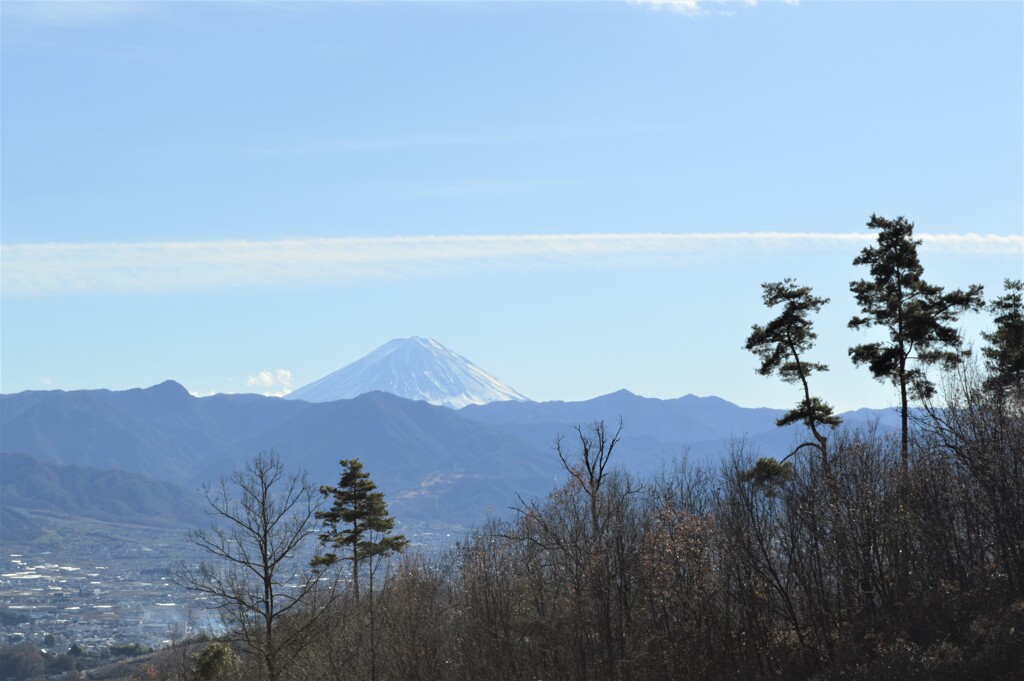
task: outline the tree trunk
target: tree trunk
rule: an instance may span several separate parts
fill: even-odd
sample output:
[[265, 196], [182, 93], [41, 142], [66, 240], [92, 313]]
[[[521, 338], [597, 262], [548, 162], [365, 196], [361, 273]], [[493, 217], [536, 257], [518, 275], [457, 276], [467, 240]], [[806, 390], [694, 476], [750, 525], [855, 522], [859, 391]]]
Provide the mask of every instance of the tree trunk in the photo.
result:
[[266, 641], [264, 655], [266, 664], [268, 681], [276, 681], [277, 672], [275, 662], [273, 631], [274, 606], [273, 599], [273, 587], [268, 566], [269, 559], [264, 554], [264, 595], [265, 603], [264, 620]]
[[368, 595], [369, 601], [370, 629], [370, 655], [371, 681], [376, 681], [377, 677], [376, 668], [376, 645], [375, 632], [373, 578], [374, 570], [372, 553], [371, 553], [369, 575], [369, 591]]
[[358, 541], [360, 534], [358, 530], [358, 525], [354, 521], [353, 526], [353, 536], [355, 540], [352, 545], [352, 565], [353, 585], [355, 600], [358, 603], [360, 599], [359, 576], [359, 568]]
[[901, 412], [901, 458], [897, 492], [898, 496], [897, 541], [896, 570], [897, 574], [896, 589], [898, 599], [902, 600], [907, 591], [909, 575], [908, 565], [909, 555], [909, 546], [907, 534], [906, 501], [909, 484], [909, 426], [906, 363], [905, 355], [902, 356], [900, 370]]
[[901, 400], [901, 466], [904, 477], [909, 470], [909, 421], [908, 398], [906, 375], [905, 366], [901, 368], [900, 380]]

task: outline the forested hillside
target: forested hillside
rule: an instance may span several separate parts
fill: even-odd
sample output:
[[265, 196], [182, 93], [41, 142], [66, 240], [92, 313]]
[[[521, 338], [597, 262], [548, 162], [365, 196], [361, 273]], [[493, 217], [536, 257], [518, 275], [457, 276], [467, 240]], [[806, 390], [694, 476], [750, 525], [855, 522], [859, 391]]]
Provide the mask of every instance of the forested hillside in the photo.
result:
[[[520, 505], [513, 520], [488, 524], [440, 555], [410, 551], [377, 566], [373, 595], [323, 586], [321, 608], [311, 593], [307, 609], [277, 620], [278, 636], [300, 632], [293, 649], [277, 651], [286, 662], [277, 677], [292, 679], [745, 679], [1018, 679], [1024, 660], [1024, 415], [1021, 400], [993, 400], [967, 372], [949, 376], [950, 402], [935, 420], [921, 422], [911, 441], [908, 474], [903, 477], [899, 437], [852, 429], [832, 433], [829, 482], [818, 457], [804, 450], [785, 463], [762, 458], [738, 444], [720, 467], [684, 464], [653, 478], [639, 479], [614, 468], [614, 430], [584, 428], [562, 443], [570, 478], [543, 499]], [[260, 671], [260, 656], [245, 654], [242, 636], [219, 652], [217, 675], [186, 678], [245, 678]], [[170, 676], [207, 644], [194, 641], [152, 668]], [[259, 651], [259, 632], [248, 643]]]

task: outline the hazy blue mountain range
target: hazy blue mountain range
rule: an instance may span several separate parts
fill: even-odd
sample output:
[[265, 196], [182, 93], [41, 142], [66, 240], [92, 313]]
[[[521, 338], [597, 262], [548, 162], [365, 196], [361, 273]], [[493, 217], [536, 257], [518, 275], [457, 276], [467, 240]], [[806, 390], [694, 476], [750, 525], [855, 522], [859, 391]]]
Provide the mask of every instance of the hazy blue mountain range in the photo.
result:
[[[189, 489], [233, 471], [259, 450], [275, 449], [291, 470], [306, 469], [315, 485], [337, 483], [339, 458], [360, 458], [385, 493], [395, 517], [404, 522], [435, 523], [440, 526], [475, 524], [490, 511], [503, 514], [519, 494], [527, 498], [545, 495], [563, 475], [552, 445], [557, 434], [568, 434], [571, 448], [573, 426], [602, 419], [616, 425], [621, 414], [625, 426], [615, 462], [632, 472], [647, 473], [689, 451], [690, 458], [716, 460], [727, 451], [729, 439], [745, 438], [767, 455], [787, 454], [797, 435], [797, 428], [779, 429], [773, 425], [782, 410], [742, 408], [719, 398], [688, 396], [671, 400], [644, 398], [624, 390], [583, 402], [494, 402], [455, 410], [376, 391], [351, 399], [320, 403], [247, 395], [192, 396], [179, 384], [169, 381], [150, 388], [130, 390], [32, 391], [0, 396], [0, 452], [28, 454], [44, 464], [68, 464], [140, 474]], [[22, 486], [16, 495], [6, 492], [15, 459], [3, 458], [4, 507], [31, 508], [33, 496]], [[852, 423], [880, 417], [884, 425], [894, 422], [891, 412], [864, 410], [849, 415]], [[103, 507], [104, 498], [69, 500], [66, 508]], [[89, 490], [64, 486], [71, 491], [52, 494], [66, 500]], [[114, 515], [132, 507], [110, 503]]]
[[[645, 398], [624, 390], [581, 402], [503, 402], [468, 406], [458, 412], [466, 418], [493, 426], [515, 435], [539, 448], [550, 449], [558, 434], [573, 434], [573, 426], [603, 420], [608, 425], [617, 425], [621, 417], [624, 426], [619, 451], [619, 463], [631, 470], [642, 473], [651, 472], [685, 452], [691, 460], [709, 462], [718, 461], [726, 451], [731, 440], [744, 439], [765, 454], [780, 457], [788, 454], [804, 429], [798, 426], [779, 428], [774, 423], [786, 410], [766, 408], [744, 408], [717, 397], [701, 397], [690, 395], [674, 399]], [[857, 427], [876, 422], [883, 428], [898, 427], [898, 414], [892, 410], [863, 409], [842, 415], [847, 425]]]
[[73, 464], [59, 464], [47, 463], [27, 455], [3, 453], [0, 457], [0, 498], [6, 511], [2, 522], [3, 533], [25, 534], [25, 525], [32, 527], [31, 517], [11, 509], [37, 510], [96, 519], [156, 526], [201, 525], [206, 518], [202, 500], [195, 492], [169, 481], [157, 481], [143, 475], [110, 468], [97, 468]]
[[[133, 472], [195, 488], [237, 468], [259, 450], [275, 449], [292, 470], [306, 469], [315, 484], [335, 484], [340, 473], [339, 458], [360, 458], [385, 493], [396, 515], [408, 521], [434, 521], [447, 525], [478, 521], [490, 506], [501, 513], [519, 490], [542, 493], [552, 486], [557, 469], [550, 456], [500, 429], [465, 419], [453, 410], [378, 392], [352, 399], [320, 404], [250, 395], [219, 395], [197, 399], [176, 383], [166, 382], [148, 389], [117, 392], [102, 390], [72, 391], [34, 391], [0, 396], [0, 451], [26, 454], [48, 463], [74, 464]], [[13, 506], [5, 495], [4, 506]]]
[[473, 524], [489, 508], [502, 513], [514, 500], [515, 491], [542, 493], [552, 486], [558, 470], [550, 456], [505, 431], [463, 418], [451, 409], [401, 398], [384, 392], [373, 392], [348, 400], [310, 405], [294, 418], [238, 441], [210, 471], [236, 466], [260, 449], [272, 448], [287, 462], [304, 469], [319, 483], [335, 483], [340, 472], [339, 458], [358, 458], [384, 492], [395, 515], [407, 520]]
[[156, 479], [183, 482], [193, 480], [195, 472], [243, 437], [271, 426], [304, 410], [305, 405], [257, 395], [219, 395], [198, 399], [173, 380], [149, 388], [126, 390], [32, 391], [0, 396], [0, 450], [11, 453], [23, 452], [54, 463], [75, 463], [142, 473]]
[[413, 337], [391, 340], [362, 358], [291, 393], [286, 398], [315, 402], [326, 402], [353, 398], [372, 391], [383, 391], [409, 399], [457, 408], [472, 404], [482, 404], [498, 401], [525, 401], [527, 398], [435, 340], [428, 338]]

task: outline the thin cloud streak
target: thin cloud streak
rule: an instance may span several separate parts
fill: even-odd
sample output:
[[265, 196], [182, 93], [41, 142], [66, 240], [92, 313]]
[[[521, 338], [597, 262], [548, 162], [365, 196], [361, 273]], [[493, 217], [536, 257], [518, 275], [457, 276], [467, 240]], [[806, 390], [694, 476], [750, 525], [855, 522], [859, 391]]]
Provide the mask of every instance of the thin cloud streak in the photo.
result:
[[70, 28], [86, 28], [131, 20], [148, 14], [157, 6], [152, 3], [124, 1], [120, 0], [95, 2], [79, 0], [62, 0], [46, 2], [24, 1], [4, 2], [3, 13], [5, 20], [18, 21], [26, 24]]
[[647, 5], [657, 10], [666, 9], [682, 14], [693, 16], [698, 15], [702, 11], [698, 0], [628, 0], [632, 4]]
[[[672, 12], [691, 17], [697, 17], [711, 13], [713, 8], [719, 13], [729, 15], [734, 12], [730, 9], [737, 5], [750, 8], [758, 6], [760, 0], [626, 0], [631, 4], [645, 5], [656, 10], [666, 9]], [[799, 4], [799, 0], [780, 0], [784, 4], [793, 6]]]
[[[301, 239], [266, 241], [236, 240], [181, 242], [116, 243], [53, 243], [0, 245], [0, 280], [4, 297], [109, 292], [122, 293], [159, 292], [292, 283], [328, 283], [363, 279], [428, 274], [455, 266], [501, 265], [554, 267], [596, 263], [628, 266], [668, 261], [688, 254], [713, 253], [723, 258], [736, 253], [773, 250], [855, 248], [871, 243], [875, 236], [863, 233], [777, 232], [735, 232], [731, 233], [686, 233], [479, 235]], [[925, 251], [986, 256], [1018, 256], [1024, 253], [1024, 236], [965, 234], [919, 234]]]

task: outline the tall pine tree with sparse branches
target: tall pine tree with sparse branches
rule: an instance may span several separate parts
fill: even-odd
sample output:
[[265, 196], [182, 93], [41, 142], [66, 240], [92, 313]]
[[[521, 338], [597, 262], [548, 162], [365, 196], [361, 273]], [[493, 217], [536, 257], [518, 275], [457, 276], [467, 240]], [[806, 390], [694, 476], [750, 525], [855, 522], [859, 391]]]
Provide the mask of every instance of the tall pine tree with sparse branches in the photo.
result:
[[958, 366], [964, 356], [961, 338], [955, 324], [964, 312], [980, 310], [983, 304], [981, 285], [972, 285], [966, 290], [945, 291], [942, 287], [929, 284], [923, 279], [923, 268], [916, 253], [921, 240], [913, 238], [914, 224], [901, 216], [892, 221], [873, 214], [866, 226], [878, 230], [877, 245], [864, 248], [852, 264], [869, 266], [871, 278], [851, 282], [850, 287], [863, 314], [850, 319], [849, 328], [856, 330], [879, 326], [888, 330], [888, 341], [879, 341], [856, 345], [848, 350], [854, 365], [867, 365], [876, 380], [892, 382], [899, 390], [901, 410], [901, 462], [904, 469], [908, 466], [909, 438], [909, 404], [911, 399], [928, 399], [936, 391], [926, 372], [928, 366], [938, 364], [948, 369]]
[[820, 430], [824, 426], [836, 427], [842, 422], [828, 403], [810, 393], [808, 378], [815, 372], [829, 371], [826, 364], [807, 361], [806, 354], [812, 347], [817, 336], [810, 315], [818, 312], [830, 300], [813, 295], [810, 287], [798, 286], [793, 279], [788, 278], [781, 282], [762, 283], [764, 305], [770, 309], [782, 305], [781, 313], [765, 325], [753, 325], [744, 347], [762, 359], [757, 373], [766, 376], [777, 374], [784, 382], [801, 384], [804, 398], [776, 422], [779, 427], [801, 422], [808, 427], [816, 442], [804, 442], [791, 452], [790, 456], [805, 447], [813, 447], [819, 451], [826, 474], [831, 477], [827, 446], [827, 436]]

